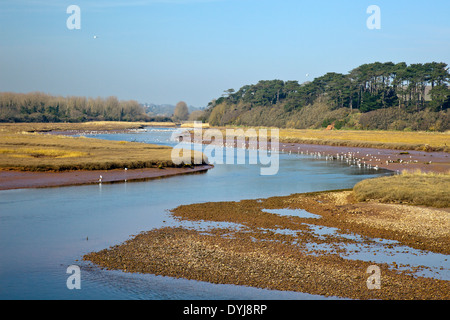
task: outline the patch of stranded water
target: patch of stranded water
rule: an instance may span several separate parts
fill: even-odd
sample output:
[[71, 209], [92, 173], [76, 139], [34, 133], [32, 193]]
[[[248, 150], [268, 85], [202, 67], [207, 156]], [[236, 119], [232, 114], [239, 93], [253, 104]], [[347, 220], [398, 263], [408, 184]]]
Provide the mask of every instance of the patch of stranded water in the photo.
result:
[[[353, 260], [359, 260], [377, 263], [387, 263], [394, 269], [401, 271], [406, 271], [416, 276], [429, 277], [444, 280], [450, 280], [450, 264], [448, 255], [441, 254], [413, 248], [402, 245], [397, 241], [388, 239], [378, 238], [370, 238], [352, 233], [343, 233], [337, 228], [313, 224], [304, 223], [310, 230], [274, 229], [260, 229], [260, 231], [293, 236], [294, 238], [299, 234], [305, 232], [310, 232], [319, 240], [325, 240], [333, 237], [336, 241], [332, 243], [327, 242], [323, 243], [311, 242], [302, 245], [308, 254], [314, 255], [333, 254], [337, 254], [346, 259]], [[222, 235], [228, 237], [233, 237], [233, 232], [245, 232], [249, 231], [248, 227], [241, 224], [228, 222], [203, 221], [181, 221], [181, 226], [187, 228], [191, 228], [208, 235], [212, 229], [228, 229], [231, 233]], [[309, 219], [321, 219], [320, 215], [310, 213], [302, 209], [263, 209], [264, 212], [281, 215], [292, 216]], [[340, 238], [353, 241], [339, 241]], [[297, 243], [294, 239], [293, 244]]]
[[[326, 238], [333, 237], [337, 240], [335, 243], [315, 243], [311, 242], [304, 245], [310, 254], [328, 254], [335, 253], [346, 259], [367, 261], [377, 263], [386, 263], [391, 265], [395, 269], [402, 271], [407, 271], [417, 276], [429, 277], [444, 280], [450, 280], [450, 264], [448, 255], [417, 249], [402, 245], [398, 241], [394, 240], [379, 238], [370, 238], [352, 233], [342, 233], [338, 228], [323, 226], [314, 224], [302, 223], [309, 227], [310, 232], [320, 240], [325, 240]], [[320, 215], [314, 214], [302, 209], [265, 209], [262, 211], [274, 214], [311, 219], [321, 219]], [[305, 232], [304, 230], [275, 229], [265, 231], [294, 236], [298, 233]], [[353, 242], [339, 242], [339, 238], [351, 240]]]
[[335, 253], [346, 259], [367, 261], [375, 263], [385, 263], [390, 264], [392, 269], [409, 272], [416, 276], [429, 277], [444, 280], [450, 280], [450, 264], [448, 261], [449, 256], [443, 254], [417, 249], [402, 245], [400, 245], [398, 241], [379, 238], [368, 238], [353, 234], [339, 234], [339, 229], [308, 224], [312, 231], [321, 237], [330, 236], [342, 237], [347, 239], [354, 240], [354, 242], [318, 243], [306, 243], [306, 249], [311, 252]]
[[208, 235], [212, 229], [225, 229], [236, 232], [245, 232], [248, 228], [242, 224], [230, 222], [218, 221], [213, 221], [199, 220], [193, 221], [185, 220], [177, 221], [179, 220], [167, 221], [166, 226], [178, 227], [182, 227], [186, 229], [192, 229], [204, 234]]
[[317, 219], [321, 218], [321, 216], [316, 214], [313, 214], [303, 209], [292, 209], [286, 208], [284, 209], [265, 209], [261, 210], [264, 212], [285, 216], [293, 216], [303, 218], [312, 218]]

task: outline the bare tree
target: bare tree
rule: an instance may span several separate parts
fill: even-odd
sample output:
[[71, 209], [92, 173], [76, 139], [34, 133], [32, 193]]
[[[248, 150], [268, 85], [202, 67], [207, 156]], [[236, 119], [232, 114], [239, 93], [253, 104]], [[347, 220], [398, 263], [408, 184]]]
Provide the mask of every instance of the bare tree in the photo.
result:
[[177, 103], [174, 111], [174, 120], [182, 121], [188, 119], [189, 113], [187, 105], [184, 101], [181, 101]]

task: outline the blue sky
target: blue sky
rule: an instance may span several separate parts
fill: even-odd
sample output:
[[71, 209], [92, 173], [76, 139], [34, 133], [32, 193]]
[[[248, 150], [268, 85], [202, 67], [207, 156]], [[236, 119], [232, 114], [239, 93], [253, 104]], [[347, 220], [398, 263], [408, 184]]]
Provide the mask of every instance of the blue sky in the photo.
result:
[[[450, 0], [433, 0], [427, 1], [407, 0], [318, 0], [314, 1], [290, 0], [100, 0], [0, 0], [0, 91], [26, 92], [40, 91], [56, 95], [77, 95], [93, 97], [114, 95], [121, 99], [134, 99], [141, 102], [174, 104], [181, 100], [201, 108], [230, 88], [238, 89], [244, 85], [272, 79], [306, 81], [330, 72], [346, 73], [364, 63], [391, 61], [413, 63], [436, 61], [450, 63]], [[67, 7], [73, 4], [81, 8], [81, 30], [70, 30], [66, 27]], [[366, 12], [368, 5], [378, 5], [381, 10], [381, 30], [370, 30], [365, 25], [370, 15]]]

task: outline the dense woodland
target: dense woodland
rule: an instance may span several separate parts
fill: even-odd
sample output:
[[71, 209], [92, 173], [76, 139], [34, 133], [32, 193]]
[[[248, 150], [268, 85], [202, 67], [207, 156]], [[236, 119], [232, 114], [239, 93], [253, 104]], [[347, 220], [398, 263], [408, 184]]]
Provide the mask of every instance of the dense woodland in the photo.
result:
[[450, 90], [448, 86], [450, 78], [449, 70], [446, 63], [407, 64], [403, 62], [395, 64], [391, 62], [383, 63], [378, 62], [362, 65], [352, 70], [348, 74], [328, 73], [309, 82], [300, 84], [296, 81], [285, 81], [279, 80], [261, 81], [254, 85], [245, 85], [237, 91], [229, 88], [222, 97], [212, 101], [201, 119], [213, 125], [232, 125], [271, 126], [301, 128], [319, 128], [333, 124], [337, 128], [445, 131], [449, 129]]
[[112, 96], [107, 98], [90, 98], [70, 96], [68, 97], [54, 96], [39, 92], [28, 93], [24, 94], [20, 93], [0, 92], [0, 122], [68, 122], [99, 121], [151, 121], [172, 120], [167, 118], [150, 117], [146, 115], [143, 107], [135, 100], [119, 101], [116, 97]]

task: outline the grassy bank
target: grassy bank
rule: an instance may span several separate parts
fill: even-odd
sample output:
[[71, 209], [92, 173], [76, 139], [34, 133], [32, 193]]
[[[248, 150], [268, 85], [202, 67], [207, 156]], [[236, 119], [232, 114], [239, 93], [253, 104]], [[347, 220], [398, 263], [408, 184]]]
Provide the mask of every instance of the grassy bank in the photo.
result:
[[334, 130], [302, 130], [280, 129], [280, 141], [289, 142], [320, 144], [356, 147], [367, 147], [404, 150], [437, 151], [450, 152], [450, 145], [448, 146], [450, 139], [450, 133], [430, 132], [412, 132], [390, 131]]
[[355, 185], [354, 192], [356, 200], [361, 201], [367, 201], [374, 200], [385, 203], [403, 203], [415, 205], [422, 205], [441, 208], [450, 207], [450, 173], [445, 174], [429, 173], [424, 173], [419, 171], [409, 172], [406, 171], [399, 175], [364, 180]]
[[[280, 142], [285, 143], [315, 144], [320, 145], [338, 146], [368, 148], [376, 148], [400, 150], [412, 150], [432, 152], [450, 152], [450, 132], [414, 132], [392, 131], [343, 130], [337, 130], [295, 129], [279, 129], [280, 136], [279, 137]], [[226, 127], [219, 128], [225, 133]], [[228, 127], [227, 128], [236, 129], [239, 127]], [[256, 127], [247, 127], [256, 129]], [[241, 127], [245, 130], [247, 128]]]
[[0, 129], [0, 169], [9, 170], [38, 171], [96, 170], [106, 170], [122, 168], [134, 169], [156, 167], [174, 167], [171, 157], [172, 148], [163, 146], [121, 141], [110, 141], [81, 137], [76, 137], [30, 133], [37, 131], [95, 130], [99, 131], [108, 130], [122, 130], [142, 127], [142, 123], [97, 122], [93, 123], [67, 124], [1, 124]]

